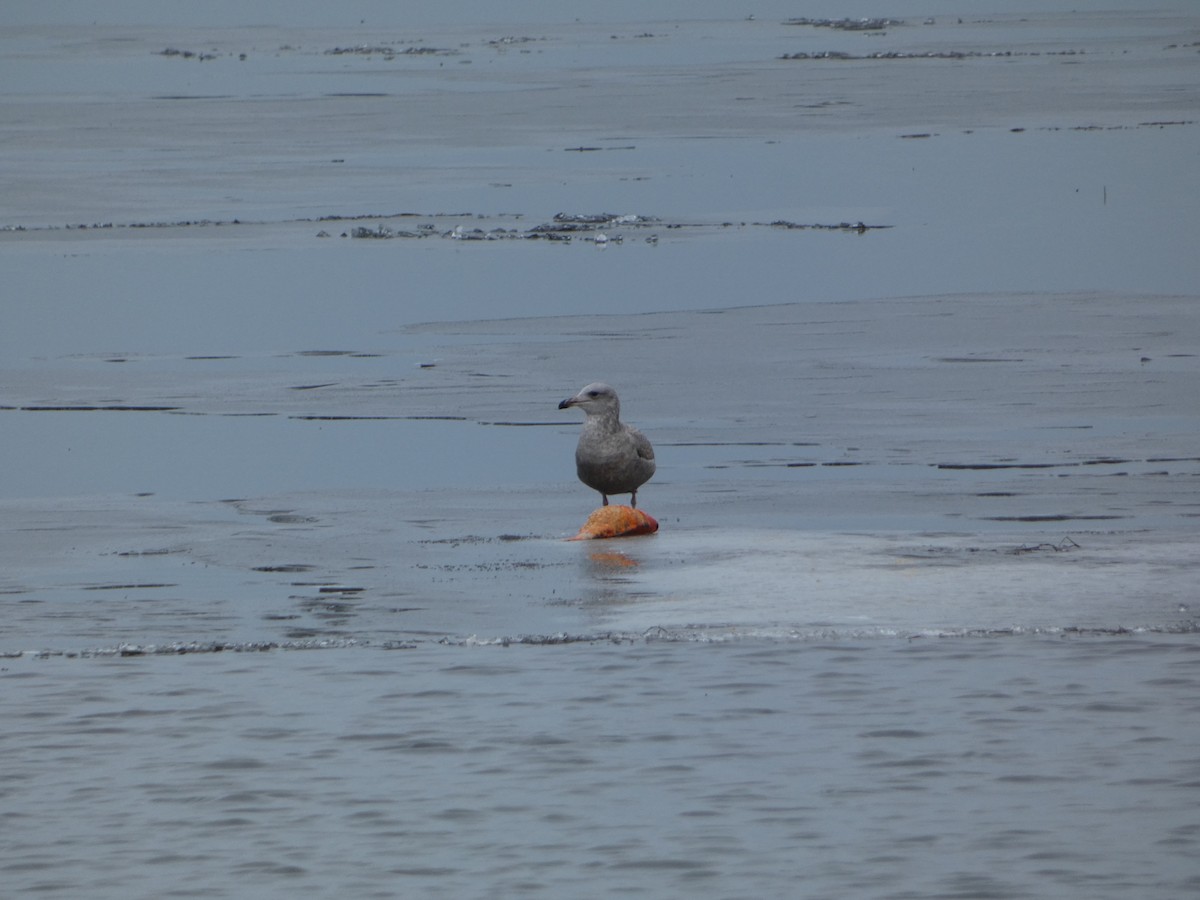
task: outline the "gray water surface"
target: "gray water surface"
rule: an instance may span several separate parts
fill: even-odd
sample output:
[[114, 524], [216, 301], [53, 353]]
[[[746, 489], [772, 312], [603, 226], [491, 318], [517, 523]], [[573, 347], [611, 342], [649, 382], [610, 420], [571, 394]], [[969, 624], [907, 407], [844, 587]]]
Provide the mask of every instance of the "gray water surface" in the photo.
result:
[[[1200, 402], [1196, 13], [1191, 2], [1017, 8], [1006, 2], [939, 3], [867, 30], [785, 19], [822, 13], [788, 4], [511, 5], [221, 4], [185, 9], [130, 1], [106, 5], [9, 3], [0, 19], [0, 894], [25, 897], [598, 897], [1181, 898], [1200, 892], [1200, 658], [1197, 653]], [[566, 542], [599, 499], [574, 479], [576, 420], [556, 403], [596, 378], [617, 385], [625, 414], [655, 441], [659, 471], [638, 497], [661, 531], [621, 541]]]
[[1059, 639], [1017, 638], [886, 641], [671, 643], [283, 652], [6, 663], [1, 768], [6, 794], [5, 883], [13, 895], [89, 896], [493, 896], [934, 897], [1183, 897], [1197, 889], [1198, 663], [1194, 635]]

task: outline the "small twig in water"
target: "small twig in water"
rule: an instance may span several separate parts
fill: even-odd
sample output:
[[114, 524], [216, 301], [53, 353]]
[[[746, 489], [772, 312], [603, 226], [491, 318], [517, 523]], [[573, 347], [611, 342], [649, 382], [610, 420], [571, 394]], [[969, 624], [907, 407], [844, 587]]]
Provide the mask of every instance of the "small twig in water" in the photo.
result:
[[1080, 549], [1080, 545], [1068, 536], [1064, 536], [1064, 538], [1057, 544], [1046, 542], [1035, 545], [1024, 545], [1011, 551], [1014, 554], [1018, 554], [1047, 551], [1062, 552], [1072, 549]]

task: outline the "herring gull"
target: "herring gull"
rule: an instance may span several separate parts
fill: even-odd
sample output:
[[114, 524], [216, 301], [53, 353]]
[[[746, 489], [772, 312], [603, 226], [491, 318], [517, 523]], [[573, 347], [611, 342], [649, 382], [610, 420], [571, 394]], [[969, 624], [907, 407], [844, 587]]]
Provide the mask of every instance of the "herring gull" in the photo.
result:
[[638, 488], [652, 477], [656, 468], [653, 449], [648, 439], [637, 429], [622, 423], [619, 418], [620, 406], [618, 397], [613, 387], [601, 382], [586, 385], [574, 396], [560, 402], [559, 410], [579, 406], [586, 414], [575, 455], [578, 477], [584, 484], [601, 493], [605, 507], [610, 494], [631, 494], [631, 506], [636, 508], [636, 493]]

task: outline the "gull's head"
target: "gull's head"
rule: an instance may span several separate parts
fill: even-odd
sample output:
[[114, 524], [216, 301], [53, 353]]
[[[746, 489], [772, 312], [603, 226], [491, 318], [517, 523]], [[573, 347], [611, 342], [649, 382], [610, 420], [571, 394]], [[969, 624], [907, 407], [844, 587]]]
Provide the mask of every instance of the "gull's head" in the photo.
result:
[[574, 396], [562, 401], [559, 405], [559, 409], [564, 409], [572, 407], [580, 407], [587, 415], [606, 414], [619, 415], [619, 401], [615, 390], [607, 384], [602, 382], [594, 382], [584, 387]]

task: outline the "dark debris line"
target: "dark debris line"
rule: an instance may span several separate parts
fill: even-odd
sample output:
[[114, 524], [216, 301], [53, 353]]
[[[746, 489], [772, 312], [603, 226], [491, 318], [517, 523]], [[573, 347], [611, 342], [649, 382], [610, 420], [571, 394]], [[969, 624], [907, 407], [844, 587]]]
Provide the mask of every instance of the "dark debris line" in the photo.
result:
[[[550, 221], [527, 228], [497, 226], [488, 228], [458, 224], [448, 229], [428, 220], [451, 219], [488, 220], [488, 215], [466, 213], [442, 213], [426, 214], [399, 212], [386, 214], [329, 215], [276, 222], [235, 219], [225, 220], [209, 219], [122, 223], [68, 224], [61, 226], [34, 226], [14, 225], [0, 226], [0, 232], [32, 232], [66, 230], [90, 231], [94, 230], [195, 228], [313, 223], [317, 224], [346, 223], [374, 220], [375, 226], [358, 225], [340, 233], [342, 237], [362, 239], [420, 239], [434, 237], [464, 241], [487, 240], [541, 240], [569, 242], [576, 236], [584, 236], [595, 243], [622, 243], [622, 234], [606, 235], [605, 229], [651, 232], [645, 239], [649, 244], [657, 241], [657, 230], [755, 228], [839, 231], [857, 233], [893, 227], [889, 225], [844, 222], [836, 223], [801, 223], [784, 220], [768, 222], [692, 222], [664, 220], [656, 217], [637, 215], [557, 213]], [[386, 221], [426, 219], [406, 228], [392, 227]], [[315, 235], [320, 238], [332, 237], [331, 233], [323, 228]], [[523, 218], [519, 216], [505, 216], [500, 218]]]
[[865, 54], [854, 54], [842, 51], [801, 52], [780, 55], [779, 60], [834, 60], [853, 61], [876, 60], [927, 60], [931, 59], [948, 60], [1050, 56], [1067, 56], [1086, 55], [1084, 50], [1064, 50], [1060, 51], [1033, 51], [1027, 52], [997, 51], [878, 51]]
[[[637, 231], [658, 228], [670, 230], [689, 229], [721, 229], [739, 227], [767, 228], [787, 230], [817, 230], [861, 233], [893, 227], [889, 225], [869, 225], [860, 221], [855, 223], [800, 223], [784, 220], [768, 222], [722, 222], [718, 223], [668, 222], [652, 217], [637, 215], [595, 214], [574, 214], [558, 213], [552, 221], [525, 229], [497, 227], [492, 229], [468, 228], [458, 225], [448, 231], [440, 231], [429, 223], [415, 230], [394, 230], [381, 223], [374, 228], [359, 225], [349, 232], [350, 237], [362, 239], [422, 238], [434, 236], [467, 241], [520, 240], [540, 239], [568, 243], [578, 235], [597, 243], [622, 243], [623, 237], [620, 233], [610, 237], [603, 230], [616, 228]], [[645, 239], [652, 243], [658, 239], [656, 234]]]

